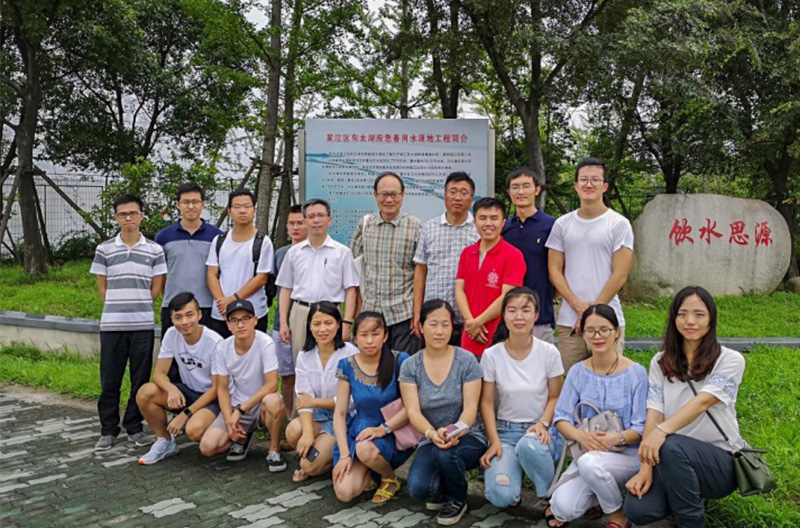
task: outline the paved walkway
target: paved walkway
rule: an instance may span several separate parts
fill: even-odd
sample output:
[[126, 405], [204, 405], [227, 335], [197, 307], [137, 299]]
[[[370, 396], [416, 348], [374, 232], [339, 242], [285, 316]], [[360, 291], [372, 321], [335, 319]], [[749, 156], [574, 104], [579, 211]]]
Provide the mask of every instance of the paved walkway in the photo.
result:
[[[185, 527], [198, 528], [214, 527], [283, 528], [301, 527], [362, 528], [403, 528], [436, 526], [434, 516], [404, 492], [389, 504], [377, 507], [371, 504], [368, 493], [350, 505], [342, 505], [335, 499], [329, 477], [298, 484], [291, 483], [291, 474], [297, 462], [292, 461], [287, 472], [271, 475], [266, 469], [264, 442], [254, 445], [246, 461], [230, 464], [222, 457], [207, 459], [200, 455], [195, 444], [180, 438], [180, 455], [150, 467], [137, 466], [138, 456], [147, 450], [133, 446], [123, 434], [111, 450], [99, 454], [92, 451], [99, 425], [92, 405], [13, 386], [0, 386], [0, 526], [7, 528]], [[536, 500], [530, 489], [525, 492], [522, 507], [502, 512], [485, 502], [479, 483], [473, 483], [469, 500], [470, 512], [457, 526], [475, 528], [545, 526], [540, 514], [531, 509]], [[600, 521], [593, 522], [571, 522], [571, 527], [603, 526]]]

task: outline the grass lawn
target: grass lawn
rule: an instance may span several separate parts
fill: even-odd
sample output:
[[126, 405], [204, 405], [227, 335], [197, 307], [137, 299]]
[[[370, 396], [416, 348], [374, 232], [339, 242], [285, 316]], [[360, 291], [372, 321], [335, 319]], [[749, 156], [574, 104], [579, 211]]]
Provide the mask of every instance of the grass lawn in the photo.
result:
[[[94, 276], [89, 274], [90, 261], [75, 261], [53, 269], [46, 279], [34, 279], [24, 274], [19, 266], [0, 266], [0, 310], [15, 310], [29, 313], [58, 315], [99, 319], [102, 311], [102, 304], [99, 297]], [[800, 295], [777, 292], [769, 296], [722, 297], [717, 299], [719, 310], [719, 335], [727, 337], [800, 337]], [[664, 331], [670, 299], [663, 299], [650, 303], [634, 303], [624, 304], [626, 323], [626, 337], [660, 337]], [[160, 321], [160, 299], [154, 303], [156, 321]]]
[[[800, 351], [786, 348], [773, 348], [761, 346], [746, 355], [747, 367], [744, 382], [740, 389], [737, 407], [743, 435], [752, 445], [769, 450], [765, 457], [779, 482], [779, 489], [767, 497], [742, 498], [736, 494], [720, 501], [709, 501], [706, 523], [707, 528], [793, 528], [800, 525], [800, 437], [797, 433], [800, 413]], [[16, 345], [0, 348], [0, 380], [22, 384], [89, 399], [96, 399], [100, 392], [99, 372], [99, 359], [83, 359], [74, 355], [53, 356], [30, 347]], [[629, 356], [647, 367], [653, 352], [629, 352]], [[128, 398], [129, 388], [126, 377], [122, 390], [124, 399]]]

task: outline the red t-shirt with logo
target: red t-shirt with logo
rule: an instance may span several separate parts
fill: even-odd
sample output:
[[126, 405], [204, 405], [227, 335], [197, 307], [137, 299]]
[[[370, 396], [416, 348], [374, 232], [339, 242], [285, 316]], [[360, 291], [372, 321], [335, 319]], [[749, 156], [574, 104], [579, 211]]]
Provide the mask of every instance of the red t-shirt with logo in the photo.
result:
[[[522, 253], [516, 248], [501, 238], [499, 243], [485, 254], [482, 265], [480, 261], [480, 241], [465, 248], [462, 252], [459, 263], [456, 280], [464, 280], [464, 287], [470, 310], [474, 318], [485, 311], [501, 294], [503, 285], [522, 286], [526, 270], [526, 264]], [[490, 344], [496, 328], [499, 323], [500, 317], [498, 317], [484, 325], [488, 331], [488, 344], [479, 343], [470, 338], [465, 330], [462, 335], [461, 346], [479, 357]]]

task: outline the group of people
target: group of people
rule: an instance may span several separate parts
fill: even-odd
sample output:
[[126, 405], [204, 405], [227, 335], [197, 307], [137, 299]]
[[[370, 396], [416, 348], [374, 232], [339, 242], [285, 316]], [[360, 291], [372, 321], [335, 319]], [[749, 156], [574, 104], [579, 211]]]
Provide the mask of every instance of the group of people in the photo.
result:
[[[683, 527], [701, 527], [705, 499], [727, 496], [735, 490], [732, 450], [741, 445], [734, 403], [744, 370], [744, 357], [719, 345], [716, 336], [716, 309], [713, 298], [702, 287], [686, 287], [673, 299], [662, 352], [654, 357], [649, 371], [622, 355], [625, 325], [618, 295], [632, 263], [633, 233], [629, 222], [603, 203], [608, 184], [604, 163], [592, 158], [579, 162], [574, 175], [581, 208], [556, 219], [535, 208], [542, 184], [536, 172], [522, 167], [505, 180], [515, 213], [507, 219], [505, 204], [490, 196], [474, 201], [475, 184], [466, 173], [452, 173], [444, 183], [445, 213], [424, 224], [402, 211], [404, 181], [394, 172], [381, 173], [373, 183], [378, 212], [362, 217], [349, 248], [329, 237], [333, 211], [325, 200], [313, 199], [290, 210], [286, 224], [291, 244], [274, 251], [270, 239], [254, 227], [255, 196], [245, 189], [231, 192], [227, 209], [234, 227], [223, 233], [201, 218], [205, 195], [195, 183], [178, 187], [176, 199], [181, 218], [150, 241], [141, 234], [142, 204], [136, 196], [123, 195], [113, 203], [120, 234], [98, 246], [92, 268], [105, 304], [101, 321], [101, 396], [98, 402], [102, 431], [95, 449], [111, 449], [119, 433], [119, 388], [129, 362], [132, 392], [122, 422], [131, 441], [143, 446], [153, 442], [141, 427], [143, 418], [158, 437], [139, 464], [151, 465], [179, 452], [174, 437], [184, 432], [207, 457], [226, 453], [230, 462], [245, 458], [257, 430], [269, 430], [268, 470], [275, 473], [288, 468], [282, 451], [295, 450], [300, 458], [294, 482], [331, 473], [337, 498], [346, 503], [368, 490], [377, 504], [388, 501], [401, 489], [395, 471], [413, 455], [407, 482], [408, 493], [436, 512], [439, 525], [456, 524], [467, 510], [467, 472], [480, 467], [484, 473], [486, 498], [499, 508], [518, 505], [524, 475], [533, 482], [549, 527], [578, 518], [610, 516], [605, 528], [647, 524], [674, 513]], [[616, 413], [625, 430], [614, 434], [580, 428], [587, 408]], [[154, 300], [163, 293], [162, 339], [151, 383]], [[554, 479], [559, 444], [580, 445], [562, 477]], [[274, 294], [278, 304], [272, 330], [267, 329], [268, 304]], [[707, 412], [727, 430], [730, 443], [721, 438]], [[556, 320], [554, 306], [556, 294], [563, 299]]]

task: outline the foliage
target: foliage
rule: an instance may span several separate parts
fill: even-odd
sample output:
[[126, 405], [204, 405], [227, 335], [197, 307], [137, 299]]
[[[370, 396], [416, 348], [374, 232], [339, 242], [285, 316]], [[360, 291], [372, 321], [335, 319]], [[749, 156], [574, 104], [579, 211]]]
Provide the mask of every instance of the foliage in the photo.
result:
[[196, 163], [187, 167], [177, 163], [155, 162], [143, 158], [139, 162], [123, 166], [118, 177], [112, 180], [103, 190], [101, 194], [102, 206], [95, 206], [91, 212], [92, 217], [109, 233], [117, 232], [117, 226], [111, 217], [113, 210], [113, 202], [118, 195], [130, 193], [140, 197], [143, 201], [146, 216], [141, 225], [141, 231], [151, 238], [160, 230], [179, 218], [179, 214], [175, 206], [176, 191], [178, 186], [187, 182], [197, 183], [203, 188], [207, 196], [206, 207], [206, 217], [214, 217], [220, 213], [221, 207], [216, 205], [208, 198], [215, 190], [224, 188], [224, 182], [219, 178], [215, 159], [208, 163]]

